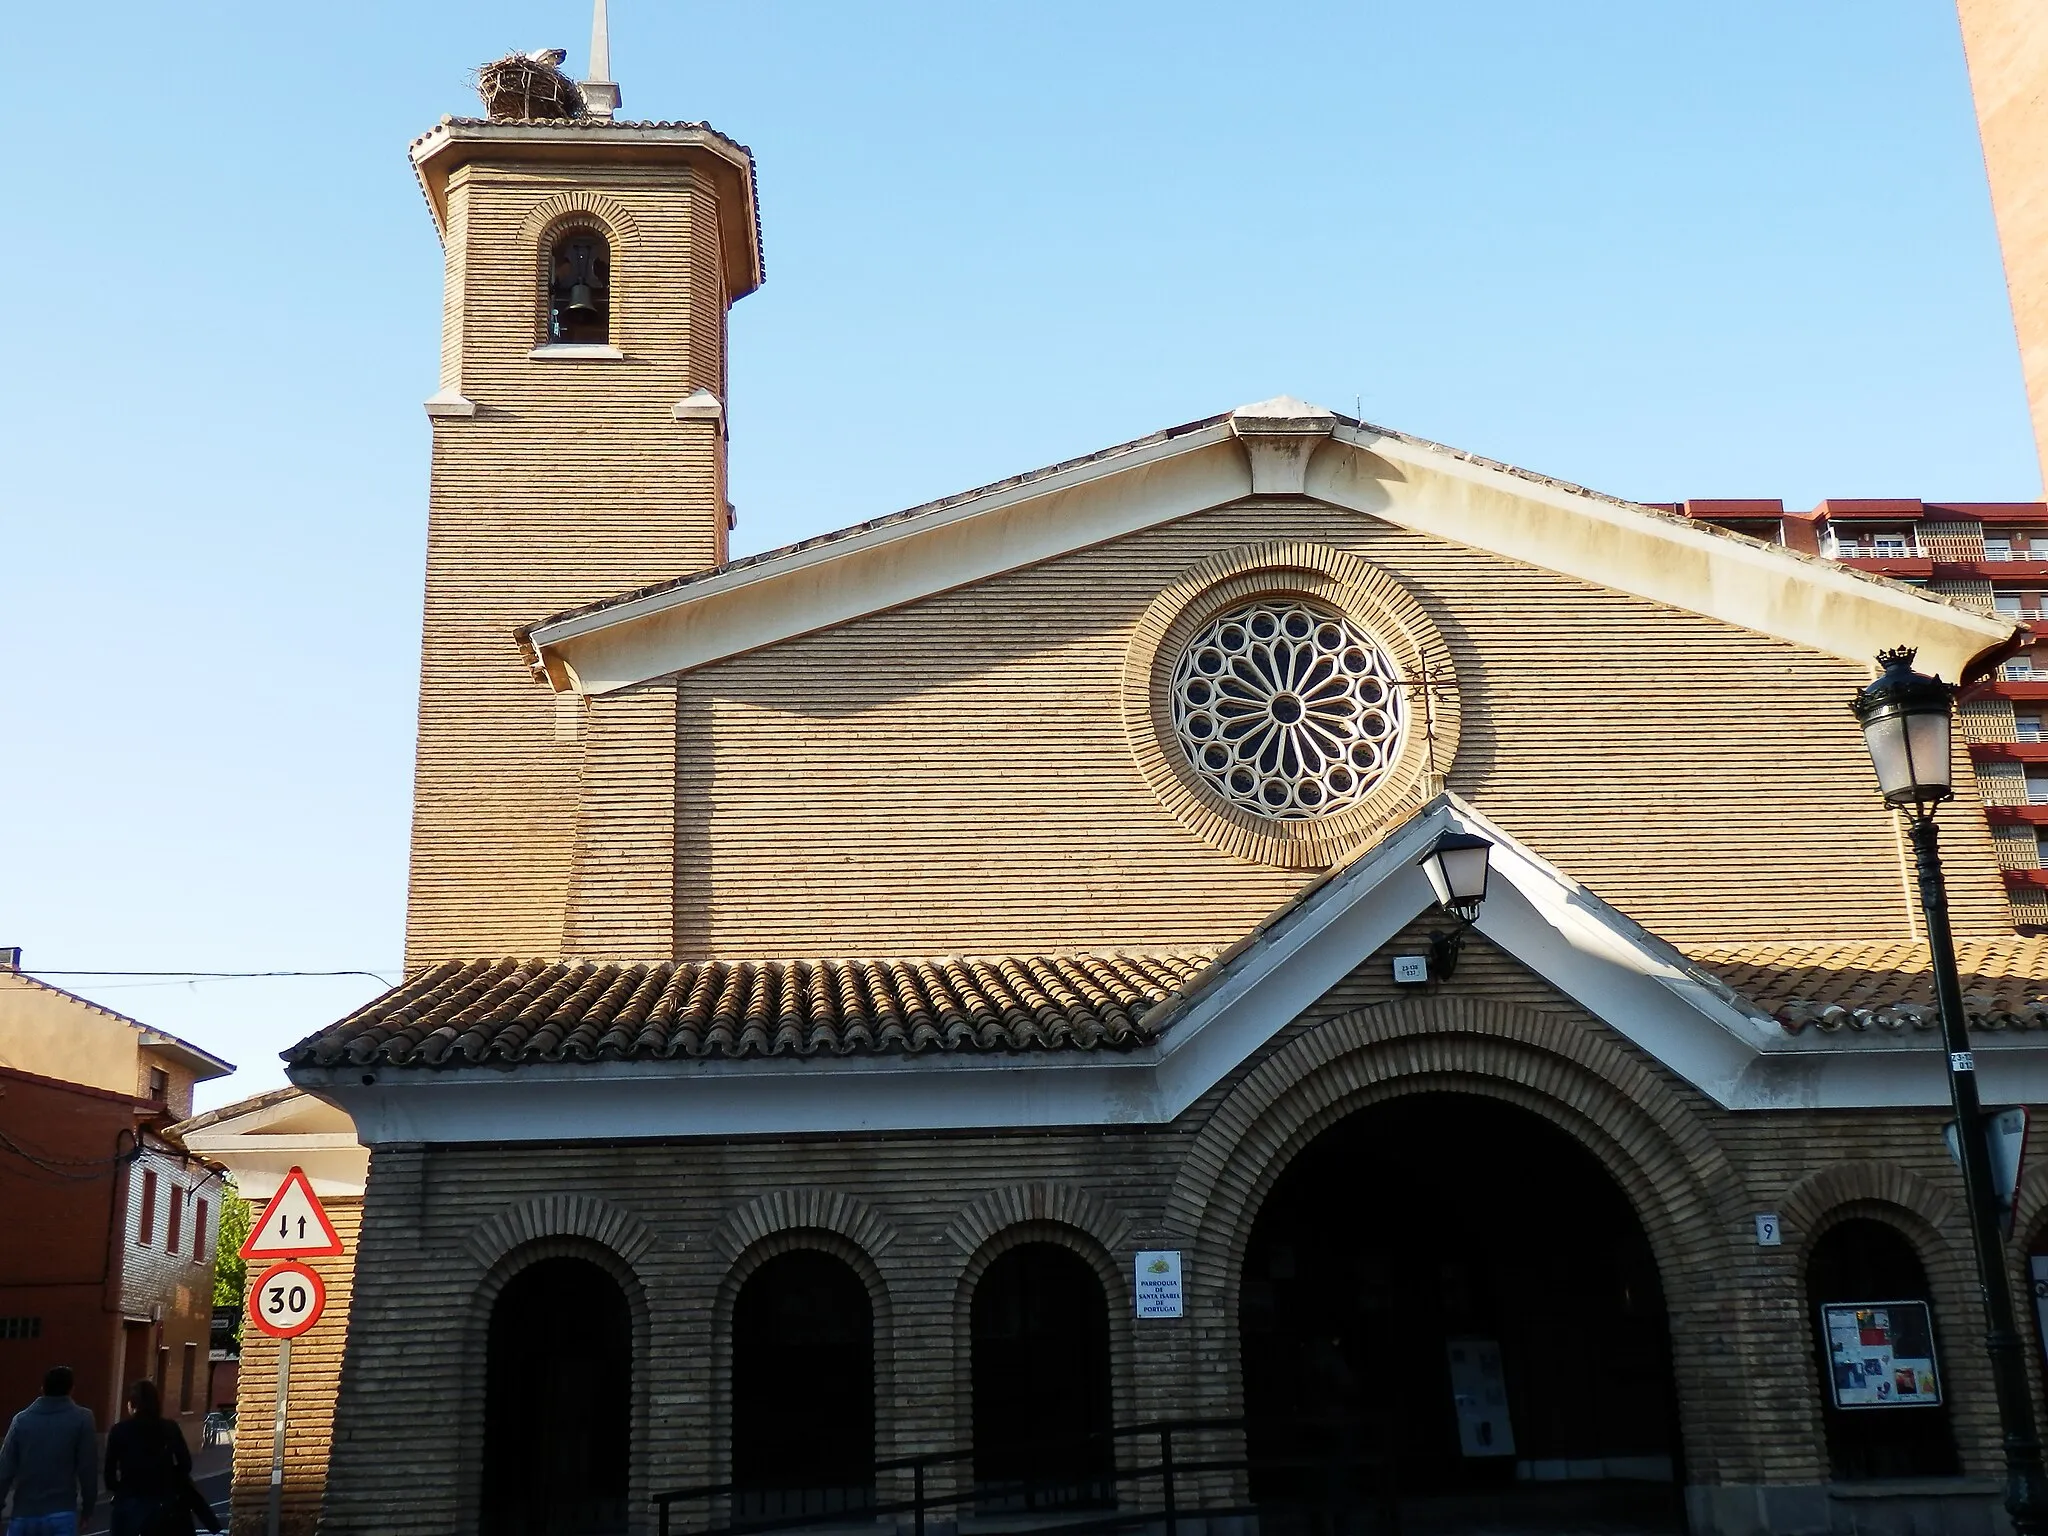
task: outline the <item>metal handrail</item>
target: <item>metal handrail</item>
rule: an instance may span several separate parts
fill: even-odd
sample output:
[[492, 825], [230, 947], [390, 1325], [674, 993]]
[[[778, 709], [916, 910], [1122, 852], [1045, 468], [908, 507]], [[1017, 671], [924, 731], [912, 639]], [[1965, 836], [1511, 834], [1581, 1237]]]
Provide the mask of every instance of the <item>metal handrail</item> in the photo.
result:
[[[986, 1500], [992, 1492], [1004, 1495], [1074, 1487], [1076, 1481], [1112, 1485], [1160, 1481], [1160, 1506], [1117, 1511], [1094, 1520], [1061, 1520], [1056, 1524], [1061, 1536], [1093, 1536], [1134, 1525], [1163, 1522], [1166, 1536], [1177, 1536], [1180, 1518], [1198, 1513], [1207, 1518], [1255, 1514], [1256, 1507], [1246, 1504], [1181, 1506], [1180, 1480], [1190, 1474], [1250, 1472], [1254, 1467], [1295, 1469], [1378, 1466], [1383, 1473], [1381, 1496], [1392, 1532], [1398, 1525], [1389, 1454], [1353, 1452], [1337, 1456], [1178, 1459], [1173, 1444], [1174, 1434], [1244, 1431], [1248, 1422], [1241, 1418], [1163, 1419], [1029, 1444], [1018, 1449], [1063, 1450], [1091, 1442], [1109, 1441], [1111, 1465], [1089, 1474], [974, 1486], [955, 1493], [932, 1496], [926, 1492], [927, 1469], [972, 1462], [976, 1452], [971, 1446], [874, 1461], [871, 1475], [907, 1471], [912, 1474], [912, 1496], [907, 1499], [869, 1503], [829, 1513], [731, 1521], [699, 1536], [746, 1536], [895, 1515], [910, 1515], [913, 1536], [925, 1536], [928, 1513]], [[754, 1486], [729, 1482], [680, 1488], [654, 1495], [660, 1536], [670, 1536], [672, 1505], [764, 1491]], [[1115, 1465], [1115, 1442], [1148, 1435], [1159, 1437], [1159, 1460], [1129, 1468]]]

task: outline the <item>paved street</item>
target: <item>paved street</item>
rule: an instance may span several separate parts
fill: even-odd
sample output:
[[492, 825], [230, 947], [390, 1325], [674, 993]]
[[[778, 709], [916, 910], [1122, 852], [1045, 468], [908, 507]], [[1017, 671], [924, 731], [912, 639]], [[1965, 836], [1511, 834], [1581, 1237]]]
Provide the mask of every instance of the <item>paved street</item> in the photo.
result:
[[[225, 1527], [228, 1513], [233, 1451], [232, 1446], [212, 1446], [196, 1452], [194, 1458], [194, 1479], [201, 1493], [210, 1501]], [[110, 1501], [103, 1497], [85, 1531], [83, 1536], [106, 1536], [109, 1531]]]

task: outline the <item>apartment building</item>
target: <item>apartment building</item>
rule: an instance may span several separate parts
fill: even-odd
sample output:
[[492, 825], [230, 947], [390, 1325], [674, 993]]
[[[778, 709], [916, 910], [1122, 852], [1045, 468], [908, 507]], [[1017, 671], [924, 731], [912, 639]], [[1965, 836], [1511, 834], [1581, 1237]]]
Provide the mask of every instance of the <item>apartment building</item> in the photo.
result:
[[2016, 928], [2029, 933], [2048, 931], [2048, 721], [2048, 504], [2033, 502], [1931, 503], [1904, 499], [1826, 500], [1810, 511], [1792, 511], [1773, 500], [1695, 500], [1663, 506], [1693, 518], [1937, 593], [1984, 612], [2028, 624], [2031, 633], [1990, 679], [1971, 688], [1962, 701], [1962, 718]]
[[102, 1431], [118, 1418], [126, 1384], [151, 1378], [195, 1444], [200, 1417], [210, 1405], [208, 1351], [215, 1249], [222, 1198], [219, 1166], [191, 1152], [171, 1125], [191, 1115], [194, 1084], [231, 1073], [232, 1066], [196, 1046], [21, 972], [19, 949], [0, 949], [0, 1402], [10, 1413], [36, 1395], [46, 1368], [67, 1363], [77, 1372], [76, 1399], [91, 1408]]

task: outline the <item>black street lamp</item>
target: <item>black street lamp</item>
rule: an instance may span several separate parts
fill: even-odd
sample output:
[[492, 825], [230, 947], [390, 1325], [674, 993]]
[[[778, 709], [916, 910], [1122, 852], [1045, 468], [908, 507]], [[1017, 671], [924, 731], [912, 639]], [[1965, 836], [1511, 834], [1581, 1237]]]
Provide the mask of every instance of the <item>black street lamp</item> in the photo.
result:
[[2007, 1474], [2006, 1505], [2018, 1536], [2048, 1534], [2048, 1472], [2044, 1467], [2015, 1314], [1972, 1051], [1969, 1042], [1938, 847], [1935, 808], [1952, 797], [1951, 732], [1955, 686], [1913, 670], [1914, 649], [1902, 647], [1879, 654], [1883, 673], [1855, 696], [1851, 706], [1863, 730], [1885, 802], [1907, 816], [1929, 942], [1942, 1035], [1957, 1126], [1971, 1234], [1987, 1322], [1987, 1345], [2002, 1430]]
[[1448, 934], [1431, 933], [1431, 975], [1438, 979], [1447, 979], [1454, 973], [1464, 932], [1474, 924], [1487, 892], [1491, 841], [1477, 835], [1447, 830], [1436, 838], [1418, 863], [1431, 884], [1441, 908], [1458, 920], [1459, 926]]

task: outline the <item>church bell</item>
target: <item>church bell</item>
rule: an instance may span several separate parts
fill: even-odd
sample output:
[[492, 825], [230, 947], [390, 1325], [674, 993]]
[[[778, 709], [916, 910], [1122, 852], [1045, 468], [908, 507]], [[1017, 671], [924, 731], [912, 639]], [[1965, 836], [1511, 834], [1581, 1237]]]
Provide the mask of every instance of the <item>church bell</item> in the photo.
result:
[[588, 283], [577, 282], [571, 288], [566, 310], [569, 319], [580, 322], [593, 321], [600, 318], [592, 287]]

